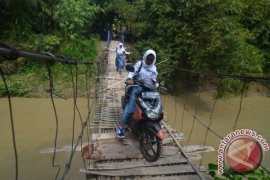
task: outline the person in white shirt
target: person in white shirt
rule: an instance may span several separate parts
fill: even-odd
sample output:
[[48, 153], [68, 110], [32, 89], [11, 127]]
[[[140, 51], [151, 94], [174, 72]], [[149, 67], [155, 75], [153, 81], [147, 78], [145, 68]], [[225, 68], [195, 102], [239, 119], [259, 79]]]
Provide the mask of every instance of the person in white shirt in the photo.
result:
[[[156, 61], [156, 55], [155, 51], [150, 49], [151, 50], [148, 50], [144, 53], [143, 60], [139, 61], [134, 65], [135, 71], [128, 74], [127, 83], [129, 84], [133, 84], [133, 80], [132, 80], [135, 75], [138, 80], [142, 80], [146, 78], [149, 78], [155, 81], [156, 81], [158, 73], [155, 65]], [[129, 100], [126, 105], [121, 119], [118, 125], [117, 126], [117, 134], [119, 138], [124, 138], [125, 136], [124, 129], [123, 127], [126, 123], [128, 118], [132, 116], [135, 110], [136, 104], [136, 95], [142, 92], [142, 87], [138, 86], [134, 86], [132, 89]]]
[[125, 66], [125, 56], [126, 54], [130, 54], [130, 52], [127, 52], [124, 47], [122, 43], [119, 43], [119, 44], [116, 48], [112, 49], [109, 50], [117, 52], [116, 53], [116, 57], [115, 61], [116, 69], [117, 71], [121, 72], [121, 71]]

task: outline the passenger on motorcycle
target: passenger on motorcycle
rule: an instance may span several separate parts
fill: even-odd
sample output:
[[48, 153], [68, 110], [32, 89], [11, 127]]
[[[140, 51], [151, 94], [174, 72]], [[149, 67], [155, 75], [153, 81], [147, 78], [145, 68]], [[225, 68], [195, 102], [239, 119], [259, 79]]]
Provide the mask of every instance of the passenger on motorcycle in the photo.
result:
[[[144, 53], [143, 60], [139, 61], [134, 65], [135, 71], [133, 72], [129, 72], [127, 80], [127, 84], [133, 84], [133, 77], [136, 75], [137, 80], [142, 80], [146, 78], [148, 78], [152, 79], [156, 81], [158, 73], [155, 65], [156, 61], [156, 55], [155, 51], [150, 49], [151, 50], [148, 50]], [[117, 126], [117, 134], [119, 138], [124, 138], [125, 134], [123, 126], [127, 123], [128, 118], [130, 118], [133, 114], [135, 110], [136, 104], [136, 95], [142, 92], [142, 87], [138, 86], [134, 86], [131, 93], [130, 92], [130, 96], [129, 100], [126, 105], [121, 119], [118, 125]]]

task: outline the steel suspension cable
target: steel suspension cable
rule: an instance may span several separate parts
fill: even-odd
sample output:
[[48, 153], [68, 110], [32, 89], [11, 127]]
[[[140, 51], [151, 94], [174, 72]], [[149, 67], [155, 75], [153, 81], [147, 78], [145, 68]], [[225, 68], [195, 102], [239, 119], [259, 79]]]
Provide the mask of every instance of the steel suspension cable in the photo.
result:
[[[210, 128], [212, 123], [213, 115], [215, 108], [218, 98], [218, 93], [217, 96], [216, 95], [214, 103], [209, 117], [209, 123], [206, 130], [206, 133], [203, 144], [203, 147], [205, 146], [209, 131]], [[217, 88], [217, 92], [219, 92], [220, 86], [221, 88], [222, 79], [221, 77]], [[201, 166], [203, 157], [204, 157], [204, 148], [203, 148], [202, 157], [199, 164], [199, 168]]]
[[[48, 53], [40, 53], [30, 52], [18, 50], [15, 48], [4, 44], [0, 44], [0, 55], [4, 56], [8, 60], [13, 60], [19, 58], [17, 57], [22, 57], [34, 60], [42, 60], [52, 62], [57, 62], [66, 63], [68, 62], [61, 56], [52, 55], [54, 56], [48, 55]], [[75, 59], [69, 58], [69, 62], [68, 63], [73, 64], [93, 64], [97, 62], [83, 61], [78, 61]]]
[[55, 180], [56, 180], [58, 176], [61, 169], [61, 166], [57, 164], [55, 164], [56, 152], [58, 136], [58, 125], [59, 127], [58, 117], [55, 104], [54, 102], [53, 93], [53, 78], [50, 66], [50, 65], [52, 65], [47, 63], [47, 68], [49, 79], [49, 84], [50, 88], [49, 90], [51, 102], [52, 104], [55, 117], [56, 129], [55, 131], [54, 146], [53, 156], [52, 165], [53, 168], [58, 168], [58, 170], [55, 176]]
[[175, 111], [174, 124], [174, 128], [176, 124], [177, 112], [178, 112], [177, 109], [176, 105], [177, 107], [176, 98], [175, 100], [174, 107]]
[[[194, 114], [188, 109], [185, 107], [184, 110], [190, 114], [190, 115], [194, 117], [196, 121], [204, 127], [210, 132], [220, 139], [221, 141], [224, 137], [218, 133], [217, 132], [206, 125]], [[270, 174], [270, 171], [266, 168], [264, 166], [260, 165], [261, 169], [262, 167], [266, 172]], [[177, 101], [178, 105], [179, 104], [181, 103]]]
[[[82, 125], [81, 131], [79, 136], [78, 137], [77, 141], [74, 147], [71, 151], [71, 154], [69, 163], [66, 164], [64, 172], [61, 178], [61, 180], [63, 180], [67, 174], [70, 168], [73, 157], [79, 144], [79, 142], [80, 142], [83, 135], [84, 130], [87, 126], [87, 122], [90, 120], [87, 118]], [[88, 113], [89, 115], [92, 111], [94, 106], [94, 104], [92, 104], [92, 107], [91, 107], [89, 112]]]
[[[189, 109], [185, 108], [184, 107], [185, 111], [187, 111], [191, 116], [195, 117], [195, 120], [204, 127], [209, 131], [207, 132], [210, 132], [220, 139], [221, 141], [224, 137], [212, 129], [206, 125], [192, 113]], [[268, 174], [270, 174], [270, 170], [269, 170], [265, 167], [261, 165], [260, 166], [261, 168], [265, 170]], [[177, 101], [179, 104], [181, 103]]]
[[[73, 157], [74, 151], [73, 153], [74, 149], [74, 142], [75, 130], [75, 126], [76, 110], [76, 102], [77, 94], [77, 90], [76, 86], [77, 88], [76, 82], [77, 84], [77, 80], [75, 80], [74, 82], [74, 77], [72, 69], [70, 65], [71, 64], [68, 64], [69, 66], [70, 73], [72, 82], [73, 96], [73, 112], [72, 125], [72, 129], [71, 146], [71, 152], [70, 157], [68, 163], [66, 163], [64, 172], [62, 177], [60, 178], [63, 179], [64, 179], [65, 176], [68, 172], [71, 166], [71, 162]], [[75, 78], [77, 79], [77, 67], [76, 69], [76, 73]]]
[[[81, 113], [78, 107], [77, 101], [78, 95], [78, 65], [76, 65], [76, 76], [75, 87], [76, 97], [75, 106], [77, 113], [78, 113], [81, 124], [83, 127], [83, 121]], [[83, 158], [84, 166], [86, 169], [85, 161]], [[81, 148], [82, 146], [82, 138], [81, 139]], [[83, 135], [84, 131], [82, 131], [82, 137]], [[88, 119], [87, 117], [86, 122]], [[87, 121], [86, 124], [87, 126]], [[74, 151], [76, 150], [75, 148]]]
[[[74, 132], [75, 126], [74, 124], [75, 120], [75, 116], [74, 114], [73, 123], [72, 148], [72, 150], [70, 160], [68, 164], [66, 166], [66, 170], [70, 168], [71, 161], [75, 152], [79, 142], [81, 141], [81, 145], [82, 143], [82, 139], [83, 131], [87, 124], [86, 122], [82, 123], [82, 117], [76, 102], [77, 98], [78, 73], [77, 64], [96, 64], [92, 62], [89, 62], [77, 61], [74, 59], [67, 59], [63, 57], [52, 55], [54, 54], [48, 53], [39, 53], [41, 54], [22, 51], [19, 51], [14, 48], [8, 47], [9, 48], [4, 48], [0, 47], [0, 55], [3, 55], [3, 57], [7, 57], [8, 60], [13, 60], [18, 58], [19, 57], [23, 57], [36, 60], [44, 60], [51, 63], [58, 61], [59, 62], [70, 64], [75, 64], [76, 66], [76, 83], [74, 86], [74, 79], [73, 81], [74, 103], [74, 113], [75, 115], [76, 110], [79, 114], [82, 125], [81, 133], [78, 140], [77, 141], [76, 146], [74, 146]], [[50, 67], [49, 68], [49, 64], [47, 67], [50, 84], [50, 88], [49, 91], [51, 98], [51, 99], [53, 106], [56, 122], [56, 128], [54, 144], [54, 149], [52, 166], [54, 167], [58, 167], [58, 171], [55, 177], [56, 180], [57, 178], [61, 168], [59, 165], [55, 164], [56, 154], [56, 150], [58, 135], [58, 118], [56, 110], [56, 108], [53, 97], [53, 94], [65, 99], [65, 98], [60, 96], [60, 95], [55, 94], [53, 86], [53, 79]], [[18, 159], [17, 152], [16, 143], [15, 143], [16, 169], [16, 179], [18, 179]], [[88, 111], [89, 109], [88, 116], [86, 120], [87, 121], [89, 121], [89, 115], [91, 114], [93, 107], [93, 103], [91, 108], [88, 101]], [[64, 174], [62, 178], [64, 178], [66, 173], [69, 171], [65, 170]], [[4, 74], [1, 68], [1, 75], [5, 75]], [[10, 98], [9, 91], [8, 93], [8, 97]], [[90, 142], [89, 137], [88, 135], [88, 142]], [[15, 138], [15, 130], [13, 133]], [[13, 122], [13, 116], [12, 118], [12, 124]], [[14, 131], [14, 126], [13, 129]]]
[[18, 156], [16, 143], [15, 132], [14, 124], [13, 113], [11, 99], [10, 93], [7, 85], [6, 79], [3, 72], [1, 67], [0, 66], [0, 71], [2, 78], [8, 98], [9, 107], [10, 117], [11, 126], [12, 134], [12, 139], [14, 152], [15, 160], [15, 179], [17, 180], [18, 178], [18, 169], [19, 171], [18, 162]]
[[234, 123], [233, 129], [235, 132], [235, 129], [237, 125], [238, 120], [242, 109], [242, 102], [244, 94], [244, 89], [247, 82], [245, 79], [241, 90], [241, 97], [239, 107], [238, 113], [236, 119]]
[[[90, 66], [88, 65], [85, 78], [86, 84], [86, 88], [87, 104], [88, 110], [87, 119], [87, 123], [90, 124], [90, 118], [89, 118], [91, 111], [92, 108], [94, 103], [92, 103], [92, 107], [90, 107], [90, 94], [89, 96], [90, 90], [90, 86], [91, 88], [90, 81], [90, 76], [92, 72], [92, 66], [88, 67]], [[90, 135], [92, 135], [91, 128], [87, 128], [87, 141], [89, 147], [90, 145]], [[88, 161], [88, 166], [90, 166], [90, 161]], [[83, 154], [81, 154], [84, 161], [84, 159]], [[81, 149], [83, 148], [81, 143]], [[85, 169], [86, 171], [86, 166]], [[90, 72], [89, 70], [90, 68]]]
[[[188, 99], [188, 93], [184, 93], [186, 94], [185, 98], [185, 102], [183, 107], [181, 120], [182, 120], [180, 128], [180, 131], [181, 133], [184, 126], [184, 119], [185, 109], [187, 105]], [[177, 100], [176, 101], [177, 103]]]
[[[191, 130], [188, 138], [187, 145], [186, 146], [190, 145], [189, 144], [189, 142], [193, 133], [194, 126], [195, 122], [196, 114], [197, 116], [198, 105], [199, 103], [202, 90], [201, 84], [199, 87], [199, 94], [196, 102], [195, 109], [194, 113], [195, 113], [193, 118]], [[187, 151], [187, 148], [186, 149]]]
[[[66, 164], [65, 169], [61, 178], [62, 179], [64, 179], [70, 169], [73, 158], [77, 148], [80, 143], [82, 146], [82, 139], [84, 131], [84, 130], [87, 126], [87, 124], [89, 121], [89, 116], [91, 113], [93, 109], [94, 105], [94, 103], [92, 103], [92, 105], [89, 110], [88, 113], [86, 120], [83, 123], [81, 120], [82, 124], [80, 135], [79, 135], [75, 145], [73, 144], [72, 146], [70, 158], [68, 163]], [[75, 96], [74, 98], [78, 96], [77, 95], [75, 92], [77, 92], [76, 87], [75, 83], [73, 87], [74, 87], [74, 92]], [[83, 158], [84, 163], [84, 167], [86, 170], [85, 162]], [[76, 105], [77, 104], [74, 104], [74, 108]], [[74, 77], [78, 77], [77, 75]], [[75, 101], [74, 101], [75, 103], [77, 102]], [[78, 72], [77, 70], [76, 73]], [[75, 108], [74, 111], [75, 113]], [[75, 82], [77, 82], [76, 80]]]

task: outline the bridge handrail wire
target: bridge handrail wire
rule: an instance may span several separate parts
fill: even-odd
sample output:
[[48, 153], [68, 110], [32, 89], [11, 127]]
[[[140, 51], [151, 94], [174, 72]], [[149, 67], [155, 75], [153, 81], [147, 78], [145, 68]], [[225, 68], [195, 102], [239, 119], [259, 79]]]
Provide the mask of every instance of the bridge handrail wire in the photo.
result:
[[[92, 103], [91, 107], [89, 104], [89, 100], [88, 91], [87, 93], [88, 107], [88, 111], [87, 116], [85, 121], [82, 121], [82, 117], [78, 107], [76, 99], [77, 99], [77, 87], [78, 81], [77, 83], [78, 78], [78, 74], [77, 65], [76, 66], [76, 71], [75, 80], [75, 84], [74, 82], [72, 70], [70, 65], [69, 63], [71, 77], [72, 77], [73, 86], [74, 96], [74, 112], [73, 127], [73, 131], [74, 133], [75, 115], [75, 108], [78, 113], [80, 118], [81, 124], [82, 125], [80, 135], [79, 135], [75, 145], [74, 147], [72, 141], [72, 147], [69, 161], [68, 162], [65, 167], [64, 171], [62, 175], [61, 180], [65, 179], [65, 177], [70, 169], [72, 163], [73, 157], [80, 142], [81, 142], [81, 149], [82, 147], [82, 138], [84, 133], [84, 129], [87, 127], [89, 122], [90, 122], [90, 118], [89, 117], [93, 109], [94, 105], [94, 103]], [[87, 134], [88, 141], [88, 145], [90, 145], [89, 133], [90, 129], [89, 131], [90, 128], [86, 128], [88, 129]], [[86, 84], [88, 84], [88, 77], [86, 72], [86, 80], [85, 78]], [[84, 167], [86, 170], [85, 160], [82, 156]], [[97, 91], [94, 92], [97, 93]], [[71, 135], [74, 136], [74, 135], [75, 134]], [[74, 139], [74, 137], [71, 138]], [[87, 71], [88, 73], [88, 68]], [[89, 88], [88, 86], [87, 88]], [[91, 133], [90, 131], [90, 135]]]
[[[206, 142], [209, 130], [212, 124], [213, 115], [215, 107], [217, 103], [218, 98], [216, 96], [215, 98], [211, 112], [209, 116], [209, 122], [207, 128], [206, 134], [204, 139], [203, 146], [207, 145], [206, 144]], [[217, 88], [217, 92], [221, 86], [222, 82], [222, 78], [220, 78]], [[199, 164], [199, 168], [201, 166], [204, 155], [204, 151], [205, 152], [203, 149], [202, 157]]]
[[178, 68], [179, 70], [183, 72], [187, 72], [195, 74], [204, 75], [212, 77], [219, 77], [226, 78], [239, 79], [247, 81], [252, 81], [266, 83], [270, 83], [270, 77], [258, 77], [254, 76], [238, 75], [227, 74], [219, 73], [212, 73], [200, 71], [201, 72], [194, 71], [187, 69], [182, 68]]
[[[82, 126], [81, 129], [80, 135], [79, 135], [77, 140], [75, 146], [72, 145], [72, 148], [70, 157], [69, 161], [66, 165], [63, 173], [61, 179], [62, 180], [64, 179], [70, 169], [70, 168], [72, 161], [74, 155], [79, 144], [80, 141], [81, 143], [81, 149], [82, 147], [82, 139], [84, 131], [84, 129], [89, 125], [86, 125], [90, 122], [90, 118], [89, 117], [93, 109], [95, 103], [92, 103], [91, 107], [90, 105], [89, 107], [89, 97], [87, 92], [88, 107], [88, 111], [86, 119], [83, 123], [82, 121], [82, 118], [78, 109], [78, 107], [76, 102], [74, 99], [74, 104], [79, 114]], [[76, 73], [76, 77], [75, 88], [73, 84], [73, 91], [76, 92], [76, 94], [74, 97], [74, 98], [76, 97], [77, 98], [77, 89], [77, 70]], [[74, 83], [73, 74], [70, 67], [70, 72], [72, 77], [72, 80]], [[90, 145], [90, 141], [89, 137], [90, 137], [88, 133], [87, 135], [88, 141], [88, 145]], [[86, 169], [85, 161], [84, 157], [82, 157], [84, 164], [84, 168]], [[88, 82], [87, 79], [87, 73], [86, 76], [86, 83]], [[86, 128], [90, 131], [91, 131], [91, 128]], [[97, 94], [97, 90], [95, 90], [95, 94]], [[102, 73], [100, 70], [99, 73]], [[89, 133], [88, 130], [87, 132]], [[70, 66], [70, 64], [68, 65]], [[101, 65], [100, 63], [99, 65]], [[87, 71], [88, 73], [88, 70]], [[91, 132], [90, 133], [91, 135]]]
[[[235, 120], [233, 129], [235, 130], [236, 125], [241, 111], [241, 106], [244, 92], [244, 88], [247, 82], [253, 81], [257, 82], [270, 83], [270, 78], [264, 77], [254, 77], [238, 75], [219, 74], [210, 73], [204, 72], [198, 72], [190, 70], [180, 68], [179, 70], [182, 72], [194, 73], [195, 74], [207, 76], [217, 77], [221, 78], [221, 81], [223, 78], [227, 78], [240, 79], [244, 81], [244, 83], [241, 89], [241, 93], [240, 108], [239, 108], [236, 120]], [[194, 114], [188, 109], [187, 109], [185, 105], [183, 109], [184, 110], [190, 114], [197, 122], [207, 129], [207, 133], [209, 131], [222, 140], [224, 138], [221, 135], [211, 128], [210, 127], [208, 123], [208, 126], [203, 123], [196, 115], [196, 113]], [[270, 171], [265, 167], [261, 165], [259, 166], [264, 169], [267, 173], [270, 173]], [[180, 102], [176, 100], [175, 100], [179, 105], [180, 103]], [[204, 149], [203, 152], [204, 154]], [[219, 85], [220, 87], [220, 84]], [[201, 162], [200, 163], [201, 165]]]
[[[74, 130], [74, 124], [75, 112], [78, 111], [82, 126], [80, 135], [79, 135], [75, 146], [73, 145], [74, 133], [72, 136], [72, 149], [69, 161], [66, 165], [64, 172], [61, 178], [63, 179], [69, 170], [72, 160], [74, 154], [80, 141], [82, 142], [82, 137], [85, 126], [86, 127], [89, 120], [89, 115], [91, 114], [93, 107], [93, 103], [91, 108], [88, 103], [88, 114], [86, 120], [82, 123], [82, 118], [76, 102], [77, 94], [77, 80], [78, 76], [77, 71], [78, 73], [77, 66], [79, 64], [83, 64], [87, 65], [100, 64], [99, 62], [95, 62], [79, 61], [75, 59], [67, 58], [63, 56], [56, 56], [53, 54], [48, 52], [42, 53], [37, 53], [22, 51], [16, 49], [7, 45], [0, 44], [0, 61], [5, 61], [9, 60], [11, 61], [15, 60], [20, 57], [28, 58], [35, 60], [43, 60], [47, 62], [47, 68], [49, 79], [50, 88], [48, 92], [50, 93], [52, 103], [56, 120], [56, 131], [54, 143], [54, 149], [52, 167], [58, 167], [58, 170], [55, 179], [57, 179], [59, 173], [61, 168], [59, 165], [55, 164], [55, 159], [57, 139], [58, 129], [58, 119], [56, 109], [53, 98], [53, 94], [58, 95], [54, 93], [52, 72], [50, 68], [51, 63], [60, 62], [64, 64], [68, 64], [70, 68], [70, 73], [72, 78], [72, 82], [74, 98], [74, 109], [73, 128]], [[15, 175], [18, 180], [18, 158], [15, 137], [15, 131], [13, 125], [13, 117], [11, 101], [9, 93], [8, 86], [6, 90], [9, 101], [10, 110], [12, 127], [13, 141], [15, 157], [16, 174]], [[76, 65], [76, 82], [74, 82], [73, 74], [70, 65]], [[5, 85], [6, 83], [4, 73], [0, 67], [1, 75]], [[85, 167], [85, 161], [84, 165]]]
[[8, 87], [4, 74], [2, 70], [2, 68], [0, 68], [0, 73], [2, 77], [2, 79], [4, 83], [5, 89], [7, 94], [9, 106], [10, 118], [11, 123], [12, 139], [14, 152], [15, 160], [15, 179], [17, 180], [18, 178], [18, 170], [19, 172], [18, 163], [18, 155], [16, 143], [15, 134], [14, 122], [13, 117], [13, 113], [11, 99], [10, 92], [8, 88]]
[[[18, 57], [22, 57], [37, 60], [44, 60], [50, 62], [59, 62], [67, 64], [76, 64], [74, 65], [81, 64], [89, 64], [100, 63], [98, 62], [94, 62], [78, 61], [75, 59], [69, 59], [65, 58], [62, 56], [54, 56], [53, 54], [49, 53], [35, 53], [23, 51], [20, 51], [14, 48], [6, 46], [0, 45], [0, 54], [4, 60], [14, 60], [18, 58]], [[266, 77], [257, 77], [240, 75], [218, 74], [203, 72], [198, 72], [181, 68], [178, 69], [182, 71], [183, 72], [187, 72], [201, 75], [205, 75], [214, 77], [225, 78], [239, 79], [244, 80], [244, 84], [242, 90], [242, 95], [243, 97], [243, 90], [246, 82], [254, 81], [257, 82], [268, 83], [270, 82], [270, 78]], [[63, 178], [64, 178], [71, 165], [71, 161], [78, 145], [82, 137], [84, 129], [86, 126], [88, 120], [89, 122], [89, 116], [88, 117], [84, 123], [82, 123], [82, 126], [81, 132], [74, 148], [72, 144], [72, 150], [70, 160], [68, 164], [66, 166], [65, 171], [62, 177]], [[221, 139], [223, 139], [224, 138], [212, 129], [210, 128], [211, 124], [211, 116], [210, 118], [210, 122], [207, 127], [207, 125], [206, 125], [195, 115], [185, 107], [184, 106], [184, 110], [190, 113], [195, 118], [193, 119], [199, 122], [199, 123], [207, 129], [207, 135], [209, 130], [211, 132], [215, 135]], [[236, 125], [241, 109], [242, 108], [240, 108], [235, 122], [234, 128], [235, 130]], [[16, 160], [16, 180], [18, 177], [18, 164]], [[16, 147], [16, 142], [15, 142], [14, 146], [15, 156], [17, 160]], [[5, 81], [4, 76], [4, 72], [3, 74], [1, 67], [0, 69], [3, 80], [4, 81]], [[77, 107], [76, 106], [76, 100], [74, 100], [76, 110], [78, 111]], [[270, 173], [265, 167], [261, 166], [264, 169], [269, 173]], [[11, 120], [12, 118], [12, 109], [10, 109], [11, 115]], [[7, 89], [8, 98], [10, 99], [10, 97]], [[13, 133], [13, 141], [15, 136], [14, 131]], [[240, 106], [242, 102], [242, 98], [241, 99]], [[77, 94], [73, 96], [77, 97]], [[213, 108], [211, 113], [214, 111]], [[179, 103], [177, 100], [175, 102]], [[90, 113], [92, 111], [92, 107], [91, 109]], [[77, 89], [76, 92], [74, 91], [76, 93], [77, 93]], [[10, 105], [11, 107], [11, 102]], [[88, 114], [89, 115], [89, 111]], [[82, 118], [81, 121], [82, 122]]]
[[14, 60], [20, 57], [28, 58], [34, 60], [43, 60], [53, 62], [59, 62], [67, 64], [90, 64], [99, 63], [97, 62], [83, 61], [79, 61], [75, 59], [71, 58], [63, 58], [63, 56], [59, 56], [55, 55], [54, 56], [50, 55], [47, 53], [37, 53], [24, 51], [18, 50], [14, 48], [10, 48], [4, 47], [0, 45], [0, 55], [2, 55], [5, 60]]
[[57, 164], [55, 164], [56, 153], [56, 149], [58, 136], [58, 126], [59, 128], [58, 123], [59, 125], [58, 117], [55, 104], [54, 102], [53, 93], [53, 78], [51, 68], [49, 64], [47, 62], [47, 68], [49, 79], [50, 91], [49, 91], [54, 113], [56, 126], [55, 132], [54, 145], [53, 157], [52, 162], [52, 166], [53, 168], [57, 167], [58, 168], [57, 172], [55, 176], [55, 178], [56, 180], [58, 176], [61, 169], [61, 166]]
[[[211, 128], [206, 125], [195, 115], [191, 112], [188, 108], [184, 107], [184, 110], [189, 113], [192, 117], [194, 117], [195, 120], [204, 127], [206, 127], [204, 128], [208, 130], [206, 131], [209, 131], [221, 140], [224, 138], [224, 137]], [[264, 170], [270, 174], [270, 170], [269, 170], [265, 167], [261, 165], [259, 166], [264, 169]], [[180, 102], [176, 100], [177, 103], [180, 104], [181, 104]], [[203, 151], [204, 153], [204, 148]]]

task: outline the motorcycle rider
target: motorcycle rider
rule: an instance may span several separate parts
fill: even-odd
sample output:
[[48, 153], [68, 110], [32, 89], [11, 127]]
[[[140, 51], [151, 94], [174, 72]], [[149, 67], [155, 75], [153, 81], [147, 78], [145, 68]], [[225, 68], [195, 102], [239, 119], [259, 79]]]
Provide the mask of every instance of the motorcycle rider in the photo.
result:
[[[134, 65], [135, 71], [133, 72], [129, 72], [127, 80], [127, 84], [133, 84], [133, 83], [132, 77], [136, 75], [137, 80], [142, 80], [146, 78], [148, 78], [152, 79], [156, 81], [158, 73], [155, 65], [156, 61], [156, 53], [154, 50], [150, 49], [145, 52], [143, 56], [143, 60], [139, 61]], [[125, 136], [124, 128], [123, 127], [126, 123], [128, 118], [132, 116], [135, 110], [136, 104], [136, 95], [140, 93], [142, 91], [142, 87], [138, 86], [134, 86], [131, 91], [129, 100], [126, 105], [121, 119], [118, 125], [117, 126], [117, 134], [119, 138], [124, 138]]]

